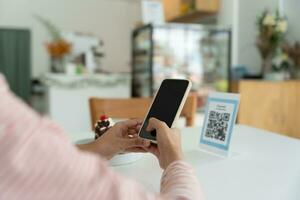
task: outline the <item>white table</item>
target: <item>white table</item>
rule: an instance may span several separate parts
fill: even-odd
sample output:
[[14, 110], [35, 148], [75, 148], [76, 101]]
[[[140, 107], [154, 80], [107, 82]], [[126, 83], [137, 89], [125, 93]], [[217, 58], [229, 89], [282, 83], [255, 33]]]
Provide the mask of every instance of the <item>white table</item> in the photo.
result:
[[[205, 153], [199, 150], [198, 145], [201, 129], [199, 128], [186, 128], [182, 130], [182, 135], [183, 147], [186, 159], [194, 168], [200, 181], [207, 200], [268, 200], [300, 200], [300, 140], [298, 140], [275, 134], [245, 126], [237, 125], [234, 130], [231, 151], [237, 155], [227, 158], [223, 158]], [[143, 158], [136, 162], [128, 165], [115, 167], [115, 170], [142, 183], [148, 190], [158, 192], [160, 177], [162, 172], [158, 165], [157, 161], [151, 154], [146, 154]], [[73, 141], [84, 138], [85, 136], [79, 134], [72, 136]]]

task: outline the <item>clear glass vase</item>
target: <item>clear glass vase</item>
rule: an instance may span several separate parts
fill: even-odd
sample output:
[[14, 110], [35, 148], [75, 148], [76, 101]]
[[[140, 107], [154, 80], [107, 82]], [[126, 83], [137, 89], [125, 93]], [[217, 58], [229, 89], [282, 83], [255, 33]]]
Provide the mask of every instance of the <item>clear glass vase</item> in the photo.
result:
[[57, 57], [52, 57], [51, 60], [51, 72], [54, 73], [65, 73], [66, 69], [65, 71], [66, 62], [64, 57], [60, 57], [56, 58]]
[[272, 70], [272, 65], [271, 56], [267, 56], [266, 58], [262, 59], [262, 64], [261, 68], [262, 66], [262, 70], [261, 72], [263, 77], [267, 76], [265, 75], [271, 72]]

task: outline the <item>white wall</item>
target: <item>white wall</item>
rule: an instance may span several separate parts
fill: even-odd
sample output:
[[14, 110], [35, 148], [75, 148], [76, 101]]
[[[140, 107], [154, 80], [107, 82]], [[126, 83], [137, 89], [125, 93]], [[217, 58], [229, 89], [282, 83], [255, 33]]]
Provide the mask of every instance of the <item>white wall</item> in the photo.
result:
[[232, 65], [234, 66], [238, 65], [238, 51], [237, 53], [238, 47], [238, 26], [235, 25], [239, 23], [238, 22], [239, 0], [222, 0], [221, 2], [221, 6], [220, 11], [218, 17], [218, 25], [223, 26], [221, 27], [231, 28], [232, 30], [232, 59], [231, 57]]
[[300, 25], [299, 21], [300, 17], [300, 1], [298, 0], [285, 0], [284, 11], [287, 15], [289, 23], [289, 26], [288, 39], [292, 41], [292, 42], [296, 41], [300, 41]]
[[111, 71], [129, 71], [130, 55], [130, 42], [131, 32], [137, 22], [140, 21], [140, 6], [138, 0], [51, 0], [0, 0], [0, 26], [30, 28], [32, 32], [32, 60], [33, 64], [32, 72], [32, 76], [38, 76], [49, 69], [49, 58], [43, 44], [50, 38], [47, 32], [41, 24], [34, 19], [33, 14], [38, 14], [49, 19], [59, 27], [64, 30], [79, 31], [93, 34], [103, 39], [105, 44], [104, 50], [106, 57], [103, 62], [104, 69]]

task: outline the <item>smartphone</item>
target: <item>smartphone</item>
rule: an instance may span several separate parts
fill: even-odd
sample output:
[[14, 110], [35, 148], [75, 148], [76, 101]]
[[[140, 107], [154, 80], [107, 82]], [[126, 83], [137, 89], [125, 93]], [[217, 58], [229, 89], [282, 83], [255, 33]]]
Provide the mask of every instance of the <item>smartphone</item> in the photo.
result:
[[191, 87], [191, 81], [184, 79], [164, 79], [159, 89], [156, 94], [151, 106], [139, 132], [139, 136], [142, 138], [147, 139], [156, 144], [156, 131], [147, 132], [146, 129], [147, 128], [149, 119], [153, 117], [163, 121], [171, 128], [173, 124], [179, 117]]

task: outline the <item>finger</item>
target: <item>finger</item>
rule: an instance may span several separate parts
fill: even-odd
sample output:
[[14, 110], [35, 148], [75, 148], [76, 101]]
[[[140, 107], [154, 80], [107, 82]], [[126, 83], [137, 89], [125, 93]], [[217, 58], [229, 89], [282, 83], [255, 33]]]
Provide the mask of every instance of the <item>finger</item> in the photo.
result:
[[126, 135], [128, 134], [124, 135], [124, 138], [137, 138], [138, 136], [138, 134], [136, 133], [132, 133], [134, 134], [130, 134]]
[[143, 120], [144, 119], [138, 118], [131, 118], [128, 120], [136, 120], [140, 121], [140, 124], [142, 124]]
[[128, 131], [123, 131], [122, 134], [123, 137], [128, 138], [128, 137], [132, 138], [137, 136], [138, 135], [138, 131], [134, 128], [130, 129], [126, 130]]
[[139, 133], [134, 133], [136, 134], [128, 135], [130, 138], [135, 138], [139, 137], [138, 134]]
[[137, 125], [135, 128], [129, 129], [127, 134], [134, 136], [133, 137], [137, 136], [141, 128], [141, 125]]
[[135, 129], [130, 129], [127, 131], [127, 135], [136, 135], [137, 133]]
[[123, 138], [125, 139], [121, 139], [120, 143], [123, 147], [123, 149], [127, 149], [135, 147], [145, 147], [145, 148], [150, 146], [150, 141], [144, 139], [138, 138]]
[[146, 129], [148, 131], [156, 130], [162, 128], [166, 126], [167, 125], [163, 122], [155, 118], [150, 118], [148, 122], [148, 125]]
[[134, 127], [141, 124], [142, 122], [142, 120], [140, 119], [131, 119], [129, 120], [128, 120], [121, 122], [123, 126], [128, 127], [126, 128]]
[[121, 122], [120, 121], [119, 127], [121, 128], [122, 134], [123, 136], [127, 134], [123, 132], [127, 132], [128, 129], [130, 129], [134, 128], [141, 123], [141, 120], [137, 119], [131, 119], [133, 120], [129, 120]]
[[137, 133], [139, 132], [142, 126], [143, 125], [137, 125], [135, 129]]

